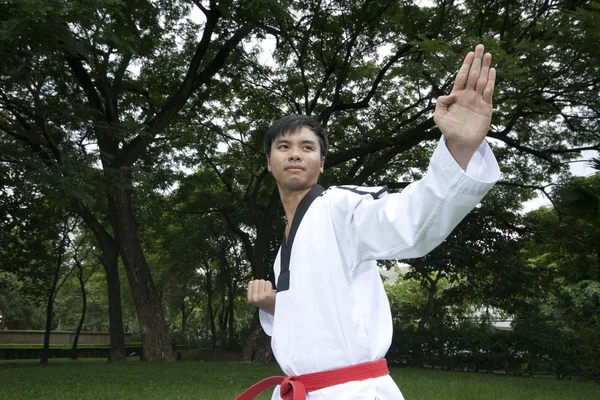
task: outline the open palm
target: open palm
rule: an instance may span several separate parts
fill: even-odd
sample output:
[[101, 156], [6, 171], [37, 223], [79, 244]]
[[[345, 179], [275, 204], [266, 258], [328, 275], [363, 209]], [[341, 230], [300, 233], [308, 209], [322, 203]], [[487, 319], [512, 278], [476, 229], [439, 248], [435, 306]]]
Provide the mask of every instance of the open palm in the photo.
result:
[[447, 142], [474, 150], [479, 146], [484, 139], [489, 129], [492, 113], [492, 102], [496, 72], [494, 68], [490, 68], [492, 56], [488, 53], [484, 54], [484, 45], [478, 45], [473, 52], [468, 53], [457, 75], [450, 95], [439, 97], [435, 108], [434, 120], [444, 135]]

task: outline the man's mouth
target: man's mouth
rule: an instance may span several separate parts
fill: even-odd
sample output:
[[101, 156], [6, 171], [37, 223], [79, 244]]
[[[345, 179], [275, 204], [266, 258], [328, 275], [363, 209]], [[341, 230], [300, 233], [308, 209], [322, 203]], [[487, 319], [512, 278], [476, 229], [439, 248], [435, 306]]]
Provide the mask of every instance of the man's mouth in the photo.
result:
[[303, 167], [296, 165], [292, 165], [285, 168], [286, 171], [303, 171], [304, 169]]

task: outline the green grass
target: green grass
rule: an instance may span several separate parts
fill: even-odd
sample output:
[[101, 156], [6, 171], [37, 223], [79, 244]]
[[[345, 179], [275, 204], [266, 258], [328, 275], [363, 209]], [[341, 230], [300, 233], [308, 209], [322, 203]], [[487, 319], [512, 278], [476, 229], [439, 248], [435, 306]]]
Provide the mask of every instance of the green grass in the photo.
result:
[[[248, 386], [262, 378], [281, 373], [277, 365], [257, 366], [231, 362], [199, 362], [186, 361], [171, 363], [147, 363], [131, 360], [125, 364], [107, 364], [104, 360], [92, 359], [71, 360], [53, 359], [48, 366], [42, 367], [33, 360], [0, 361], [0, 398], [10, 400], [59, 399], [64, 400], [115, 399], [183, 400], [190, 399], [231, 400]], [[574, 382], [543, 378], [522, 378], [479, 374], [396, 368], [392, 368], [391, 373], [407, 400], [466, 400], [470, 399], [485, 400], [600, 400], [600, 385], [586, 382]], [[264, 395], [259, 399], [269, 399], [271, 395]]]

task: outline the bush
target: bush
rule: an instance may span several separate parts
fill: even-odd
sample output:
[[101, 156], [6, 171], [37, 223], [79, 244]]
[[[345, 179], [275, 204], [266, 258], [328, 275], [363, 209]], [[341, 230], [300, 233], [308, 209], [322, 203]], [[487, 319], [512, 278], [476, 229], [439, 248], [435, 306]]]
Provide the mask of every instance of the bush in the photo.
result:
[[515, 323], [515, 331], [497, 330], [484, 322], [447, 320], [432, 320], [424, 330], [418, 330], [415, 324], [396, 324], [392, 344], [387, 356], [390, 363], [406, 366], [478, 372], [501, 372], [515, 375], [543, 373], [552, 373], [559, 379], [576, 376], [594, 380], [600, 380], [600, 332], [595, 329], [582, 327], [576, 330], [538, 320], [529, 320]]

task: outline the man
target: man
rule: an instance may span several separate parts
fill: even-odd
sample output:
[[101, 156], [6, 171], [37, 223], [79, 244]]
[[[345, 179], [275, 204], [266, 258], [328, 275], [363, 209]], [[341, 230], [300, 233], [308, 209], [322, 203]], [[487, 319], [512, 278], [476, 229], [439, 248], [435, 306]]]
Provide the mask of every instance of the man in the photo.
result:
[[325, 190], [316, 183], [323, 170], [328, 143], [322, 127], [306, 116], [287, 116], [276, 122], [265, 137], [268, 168], [275, 178], [288, 222], [283, 242], [274, 265], [276, 291], [268, 281], [256, 280], [248, 284], [248, 302], [260, 308], [261, 323], [266, 333], [272, 336], [272, 349], [279, 364], [287, 376], [270, 378], [246, 391], [237, 399], [250, 399], [267, 387], [278, 385], [272, 399], [403, 399], [402, 394], [388, 373], [384, 358], [392, 340], [392, 321], [390, 309], [376, 263], [377, 259], [399, 259], [423, 256], [442, 242], [466, 214], [472, 209], [499, 178], [499, 168], [485, 140], [491, 121], [495, 71], [491, 66], [491, 56], [480, 44], [467, 55], [456, 77], [451, 95], [438, 97], [434, 118], [443, 135], [433, 155], [426, 176], [397, 194], [387, 194], [386, 188], [335, 187]]

